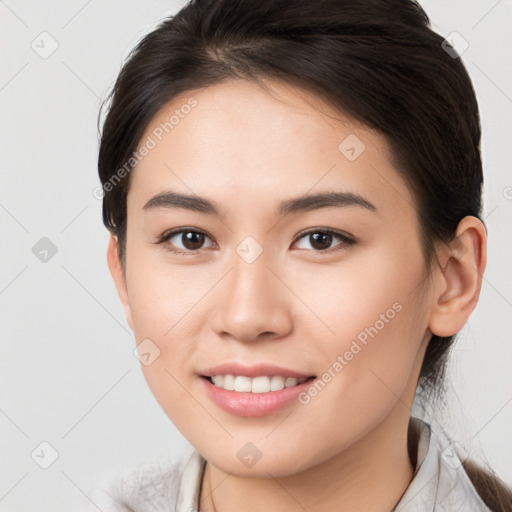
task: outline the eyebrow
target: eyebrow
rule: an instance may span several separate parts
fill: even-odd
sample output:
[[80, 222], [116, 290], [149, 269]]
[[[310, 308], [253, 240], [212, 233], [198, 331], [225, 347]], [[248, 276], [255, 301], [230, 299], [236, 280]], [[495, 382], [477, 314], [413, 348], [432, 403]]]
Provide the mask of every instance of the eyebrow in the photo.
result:
[[[350, 192], [320, 192], [285, 200], [280, 203], [274, 213], [278, 217], [283, 217], [289, 214], [314, 210], [329, 207], [347, 207], [354, 206], [361, 207], [373, 212], [378, 213], [376, 206], [361, 196]], [[143, 206], [143, 210], [147, 211], [161, 208], [172, 209], [181, 208], [209, 215], [222, 217], [220, 209], [216, 202], [200, 196], [183, 194], [171, 191], [165, 191], [154, 196]]]

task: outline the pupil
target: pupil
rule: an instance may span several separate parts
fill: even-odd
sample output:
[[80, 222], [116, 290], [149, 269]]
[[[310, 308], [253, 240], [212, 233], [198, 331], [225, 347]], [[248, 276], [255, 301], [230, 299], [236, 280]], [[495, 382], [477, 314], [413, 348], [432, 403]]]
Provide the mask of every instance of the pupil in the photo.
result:
[[[328, 248], [332, 240], [332, 235], [328, 233], [315, 233], [309, 236], [313, 239], [313, 243], [311, 243], [312, 247], [316, 248], [317, 249], [323, 249]], [[318, 247], [314, 244], [318, 244], [319, 243]], [[321, 244], [323, 243], [324, 245]]]
[[204, 242], [204, 236], [202, 233], [192, 232], [187, 232], [182, 234], [182, 242], [184, 246], [188, 249], [192, 250], [200, 248]]

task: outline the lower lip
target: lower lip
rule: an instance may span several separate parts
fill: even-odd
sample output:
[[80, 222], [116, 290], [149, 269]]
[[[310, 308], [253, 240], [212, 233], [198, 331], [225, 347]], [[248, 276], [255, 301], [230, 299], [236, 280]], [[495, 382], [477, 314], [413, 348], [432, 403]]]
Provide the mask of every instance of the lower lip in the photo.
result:
[[206, 392], [213, 402], [226, 412], [239, 416], [254, 417], [267, 415], [277, 411], [296, 400], [300, 394], [306, 391], [315, 378], [310, 378], [298, 385], [278, 391], [272, 391], [264, 393], [239, 392], [226, 390], [211, 383], [209, 379], [205, 377], [201, 377]]

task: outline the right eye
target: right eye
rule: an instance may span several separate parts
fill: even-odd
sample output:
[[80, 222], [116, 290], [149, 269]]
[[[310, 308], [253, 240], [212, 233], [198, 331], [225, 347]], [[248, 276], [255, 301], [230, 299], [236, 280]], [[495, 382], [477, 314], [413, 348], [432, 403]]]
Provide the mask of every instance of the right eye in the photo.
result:
[[[176, 254], [185, 255], [193, 255], [201, 250], [206, 238], [211, 238], [206, 233], [200, 230], [189, 228], [179, 228], [163, 234], [156, 243], [161, 244], [168, 250]], [[180, 243], [182, 247], [179, 246]]]

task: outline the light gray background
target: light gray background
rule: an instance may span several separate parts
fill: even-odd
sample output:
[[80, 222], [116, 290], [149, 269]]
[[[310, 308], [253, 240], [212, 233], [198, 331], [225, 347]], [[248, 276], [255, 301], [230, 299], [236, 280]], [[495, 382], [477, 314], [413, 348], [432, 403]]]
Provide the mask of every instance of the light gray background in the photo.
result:
[[[0, 48], [1, 154], [0, 197], [1, 244], [0, 289], [2, 338], [0, 360], [2, 382], [0, 400], [0, 511], [66, 511], [66, 505], [83, 494], [98, 473], [106, 468], [123, 466], [167, 452], [186, 449], [188, 444], [163, 413], [148, 388], [133, 352], [135, 344], [106, 265], [107, 232], [101, 221], [101, 202], [92, 195], [98, 185], [96, 118], [100, 102], [112, 84], [126, 55], [142, 35], [153, 29], [161, 18], [177, 11], [184, 2], [160, 1], [48, 1], [0, 0]], [[456, 30], [470, 45], [462, 56], [473, 81], [481, 107], [485, 180], [485, 221], [489, 230], [489, 258], [479, 304], [465, 327], [454, 351], [450, 371], [450, 409], [441, 419], [447, 431], [469, 451], [472, 457], [484, 456], [502, 478], [512, 485], [512, 339], [512, 231], [511, 115], [512, 111], [512, 4], [510, 0], [461, 1], [431, 0], [421, 2], [431, 18], [434, 28], [445, 36]], [[56, 51], [44, 60], [30, 45], [45, 30], [59, 43]], [[49, 237], [59, 251], [44, 264], [31, 251], [42, 237]], [[52, 454], [39, 443], [48, 441], [60, 455], [48, 469], [42, 469], [31, 457], [43, 462]]]

